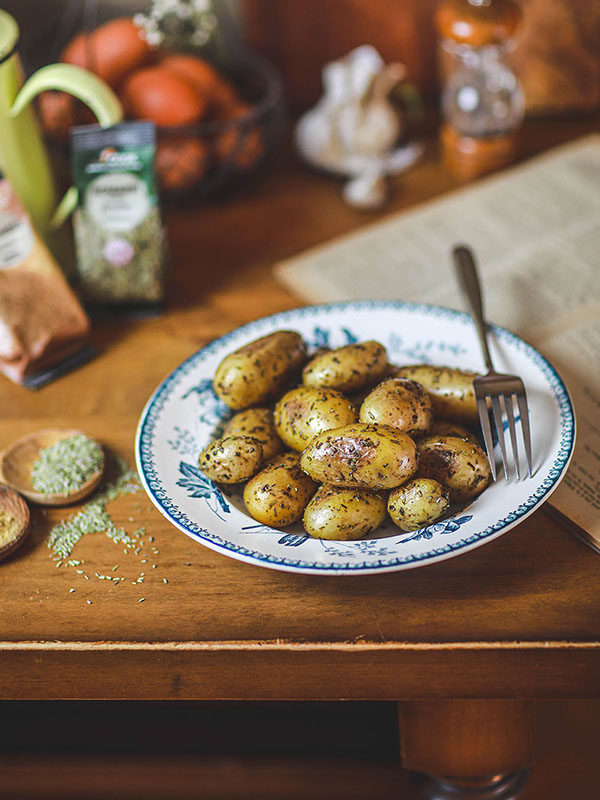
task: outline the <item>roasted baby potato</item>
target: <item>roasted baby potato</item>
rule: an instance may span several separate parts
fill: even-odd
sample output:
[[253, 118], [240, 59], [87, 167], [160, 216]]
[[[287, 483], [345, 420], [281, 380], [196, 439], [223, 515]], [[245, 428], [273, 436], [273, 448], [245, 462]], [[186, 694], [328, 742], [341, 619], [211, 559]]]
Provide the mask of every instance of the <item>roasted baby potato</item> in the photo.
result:
[[387, 507], [388, 513], [396, 525], [403, 531], [413, 531], [433, 523], [443, 515], [449, 506], [449, 491], [437, 481], [429, 478], [416, 478], [390, 492]]
[[247, 510], [254, 519], [263, 524], [277, 528], [284, 527], [295, 522], [301, 518], [308, 502], [316, 490], [316, 484], [299, 468], [299, 455], [288, 453], [275, 458], [246, 484], [243, 495]]
[[345, 392], [353, 392], [379, 381], [385, 374], [388, 367], [387, 353], [384, 346], [374, 340], [367, 342], [352, 344], [316, 355], [303, 369], [303, 382], [305, 386], [318, 387], [326, 387]]
[[386, 514], [386, 492], [367, 489], [347, 488], [329, 485], [320, 487], [307, 506], [304, 513], [303, 522], [306, 532], [315, 538], [339, 540], [351, 540], [358, 539], [374, 531], [384, 521]]
[[389, 426], [384, 425], [356, 423], [318, 435], [301, 454], [301, 468], [316, 481], [340, 486], [381, 489], [397, 487], [410, 478], [416, 471], [418, 463], [418, 453], [414, 441], [407, 435]]
[[435, 419], [428, 435], [449, 436], [456, 436], [460, 438], [468, 439], [476, 442], [476, 436], [472, 431], [461, 425], [451, 420], [441, 419]]
[[286, 445], [297, 451], [302, 451], [312, 440], [317, 435], [329, 430], [345, 426], [357, 420], [357, 410], [350, 401], [339, 392], [331, 389], [307, 387], [298, 387], [285, 394], [276, 405], [274, 412], [274, 423], [277, 432]]
[[238, 483], [248, 479], [258, 471], [263, 460], [263, 450], [260, 441], [254, 438], [243, 436], [227, 436], [210, 443], [201, 453], [199, 457], [199, 469], [212, 480], [227, 484]]
[[472, 381], [478, 374], [447, 367], [439, 367], [423, 364], [400, 367], [396, 372], [396, 376], [411, 379], [418, 382], [430, 393], [435, 416], [458, 421], [470, 425], [478, 421], [478, 415]]
[[474, 442], [454, 436], [433, 436], [425, 439], [419, 443], [420, 462], [419, 467], [419, 476], [431, 478], [441, 483], [449, 489], [452, 502], [472, 500], [486, 488], [490, 479], [490, 469], [487, 457], [483, 450]]
[[286, 382], [302, 365], [306, 357], [306, 348], [301, 336], [296, 332], [283, 330], [274, 332], [254, 341], [225, 357], [218, 367], [213, 380], [213, 387], [218, 397], [232, 409], [239, 410], [263, 403], [283, 388]]
[[273, 457], [284, 449], [283, 443], [279, 438], [274, 425], [272, 412], [267, 408], [253, 408], [238, 412], [228, 421], [224, 429], [224, 436], [247, 436], [258, 440], [262, 444], [263, 457], [265, 461]]
[[375, 423], [388, 425], [396, 428], [410, 435], [420, 435], [426, 433], [431, 427], [433, 420], [432, 402], [429, 395], [422, 386], [415, 381], [403, 378], [391, 378], [383, 381], [370, 392], [361, 405], [359, 418], [362, 423]]

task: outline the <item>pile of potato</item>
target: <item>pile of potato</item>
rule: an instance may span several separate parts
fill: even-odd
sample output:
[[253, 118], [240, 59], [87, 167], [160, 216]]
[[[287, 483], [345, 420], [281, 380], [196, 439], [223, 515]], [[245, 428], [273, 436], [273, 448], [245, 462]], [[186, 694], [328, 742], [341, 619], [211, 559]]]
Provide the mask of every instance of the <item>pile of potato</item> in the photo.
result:
[[213, 379], [214, 392], [236, 413], [226, 425], [223, 437], [210, 443], [199, 456], [199, 468], [212, 480], [227, 484], [246, 483], [243, 496], [249, 514], [260, 523], [280, 529], [302, 519], [306, 532], [315, 538], [351, 540], [364, 537], [376, 529], [388, 514], [402, 531], [418, 530], [442, 517], [453, 503], [469, 502], [487, 487], [490, 477], [489, 460], [465, 425], [477, 424], [477, 412], [472, 383], [474, 374], [446, 367], [420, 365], [398, 368], [389, 364], [385, 347], [374, 340], [320, 352], [308, 361], [305, 343], [296, 331], [277, 331], [246, 345], [222, 360]]

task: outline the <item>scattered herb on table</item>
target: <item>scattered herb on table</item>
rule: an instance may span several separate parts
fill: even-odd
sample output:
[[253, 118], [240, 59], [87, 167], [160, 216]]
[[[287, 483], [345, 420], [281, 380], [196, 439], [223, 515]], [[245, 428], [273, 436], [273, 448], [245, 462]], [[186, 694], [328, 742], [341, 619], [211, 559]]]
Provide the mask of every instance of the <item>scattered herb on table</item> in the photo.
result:
[[129, 468], [128, 464], [122, 459], [118, 459], [118, 474], [116, 478], [84, 505], [80, 511], [56, 525], [52, 528], [48, 542], [48, 546], [54, 553], [56, 559], [68, 559], [75, 546], [84, 535], [103, 532], [115, 542], [121, 543], [127, 551], [137, 545], [138, 541], [128, 534], [124, 529], [117, 526], [106, 510], [108, 503], [124, 494], [130, 494], [140, 491], [139, 479], [135, 470]]
[[[104, 533], [115, 543], [122, 545], [125, 554], [133, 553], [139, 555], [144, 549], [146, 528], [140, 527], [130, 534], [124, 528], [117, 526], [107, 510], [107, 505], [122, 495], [139, 492], [141, 488], [137, 472], [129, 467], [124, 459], [116, 458], [117, 475], [112, 481], [107, 483], [78, 512], [52, 527], [48, 541], [48, 546], [57, 565], [68, 567], [80, 567], [86, 561], [70, 558], [72, 551], [82, 537], [92, 533]], [[95, 579], [110, 581], [112, 585], [117, 586], [126, 580], [124, 576], [106, 575], [94, 572]], [[144, 582], [145, 573], [141, 572], [137, 579], [130, 581], [134, 586]], [[76, 568], [75, 572], [87, 580], [90, 580], [84, 569]], [[116, 563], [110, 571], [114, 573], [120, 567]], [[167, 579], [163, 577], [163, 583], [168, 583]], [[70, 589], [68, 593], [73, 593], [76, 589]]]
[[33, 489], [46, 495], [59, 493], [64, 494], [69, 494], [78, 490], [91, 478], [102, 469], [104, 458], [102, 448], [97, 442], [82, 434], [76, 435], [60, 440], [46, 448], [41, 449], [39, 455], [32, 468], [31, 475]]

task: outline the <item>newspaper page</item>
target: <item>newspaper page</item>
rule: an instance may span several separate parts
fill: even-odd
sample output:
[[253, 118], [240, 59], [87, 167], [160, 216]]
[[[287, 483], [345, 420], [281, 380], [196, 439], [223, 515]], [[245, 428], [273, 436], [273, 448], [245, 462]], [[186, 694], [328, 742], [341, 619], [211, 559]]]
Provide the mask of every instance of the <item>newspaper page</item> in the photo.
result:
[[577, 526], [576, 533], [600, 552], [600, 302], [591, 306], [579, 321], [574, 323], [568, 328], [546, 337], [536, 343], [541, 351], [556, 365], [566, 381], [572, 395], [577, 417], [577, 440], [573, 459], [564, 479], [551, 497], [550, 502], [562, 515]]
[[475, 251], [485, 291], [486, 318], [521, 335], [545, 353], [564, 376], [573, 395], [578, 417], [578, 440], [569, 473], [550, 500], [553, 505], [600, 546], [600, 135], [592, 135], [556, 149], [511, 169], [406, 212], [399, 213], [277, 265], [276, 276], [300, 296], [312, 302], [368, 298], [425, 302], [465, 309], [449, 258], [453, 245], [466, 242]]

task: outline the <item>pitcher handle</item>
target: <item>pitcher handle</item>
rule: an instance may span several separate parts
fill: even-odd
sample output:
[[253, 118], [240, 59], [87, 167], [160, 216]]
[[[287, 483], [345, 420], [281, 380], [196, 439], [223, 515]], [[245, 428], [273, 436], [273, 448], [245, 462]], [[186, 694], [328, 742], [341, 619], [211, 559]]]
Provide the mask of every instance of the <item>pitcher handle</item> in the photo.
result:
[[[91, 109], [102, 127], [107, 127], [122, 121], [123, 111], [120, 101], [110, 87], [96, 75], [80, 67], [67, 64], [52, 64], [38, 70], [27, 80], [18, 93], [9, 112], [12, 117], [17, 116], [32, 99], [41, 92], [52, 89], [66, 92], [76, 97]], [[60, 202], [51, 221], [51, 228], [58, 228], [75, 209], [78, 200], [77, 189], [70, 187]]]

